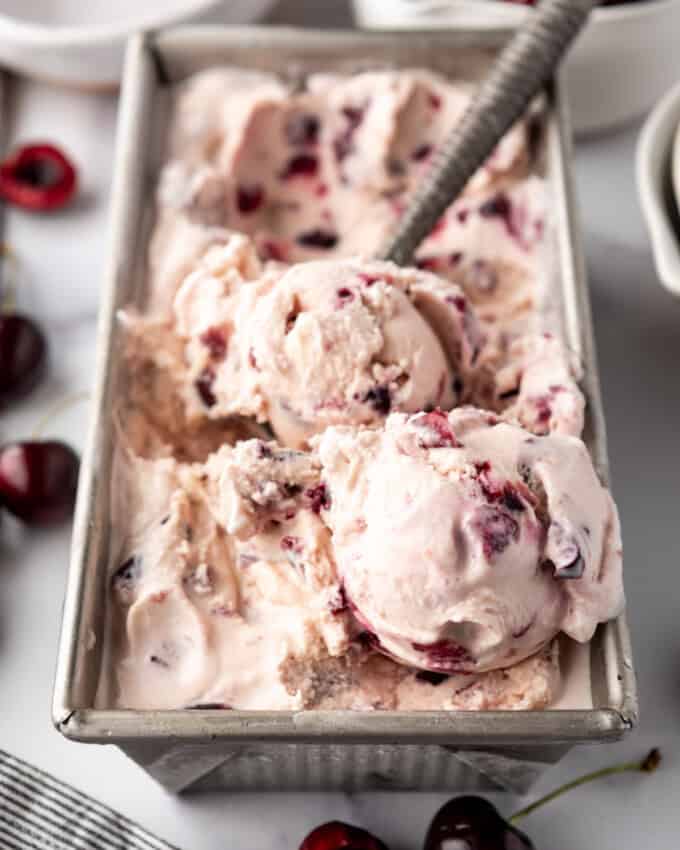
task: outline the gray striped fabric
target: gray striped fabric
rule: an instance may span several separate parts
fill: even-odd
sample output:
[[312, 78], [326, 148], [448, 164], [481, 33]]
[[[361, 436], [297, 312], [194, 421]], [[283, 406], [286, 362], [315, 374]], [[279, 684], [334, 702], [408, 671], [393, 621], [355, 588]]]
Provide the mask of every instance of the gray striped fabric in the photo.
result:
[[155, 837], [128, 819], [81, 792], [1, 750], [0, 751], [0, 850], [177, 850], [177, 848]]

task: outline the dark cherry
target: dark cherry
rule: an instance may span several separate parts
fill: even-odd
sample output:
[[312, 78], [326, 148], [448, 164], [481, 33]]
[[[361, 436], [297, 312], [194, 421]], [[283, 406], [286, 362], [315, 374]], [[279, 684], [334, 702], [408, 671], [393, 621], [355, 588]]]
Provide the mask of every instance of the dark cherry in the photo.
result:
[[338, 587], [337, 591], [329, 602], [329, 606], [330, 610], [333, 615], [338, 615], [348, 610], [349, 604], [344, 587], [341, 583]]
[[423, 143], [416, 148], [412, 153], [411, 158], [415, 161], [421, 161], [427, 159], [431, 154], [433, 149], [431, 144]]
[[243, 185], [238, 187], [236, 193], [236, 201], [239, 212], [244, 215], [253, 213], [261, 207], [265, 199], [265, 193], [263, 187], [258, 184], [251, 184], [249, 185]]
[[210, 327], [200, 335], [200, 340], [209, 351], [211, 359], [218, 361], [224, 359], [227, 349], [227, 341], [224, 332], [220, 329], [216, 327]]
[[475, 515], [474, 525], [477, 529], [481, 537], [484, 554], [488, 561], [493, 562], [497, 555], [502, 554], [509, 545], [519, 539], [520, 529], [518, 522], [509, 514], [495, 506], [485, 505], [479, 508]]
[[51, 211], [62, 207], [70, 201], [74, 195], [77, 187], [77, 173], [74, 166], [61, 150], [50, 144], [31, 144], [19, 148], [0, 164], [0, 197], [12, 204], [31, 210], [40, 211]]
[[35, 387], [44, 375], [47, 361], [47, 344], [43, 333], [37, 324], [29, 318], [18, 314], [0, 315], [0, 408], [9, 402], [26, 395]]
[[0, 500], [6, 509], [28, 525], [42, 526], [55, 524], [66, 519], [72, 514], [75, 501], [79, 468], [79, 458], [72, 448], [60, 441], [32, 441], [7, 444], [0, 449]]
[[487, 218], [497, 217], [507, 221], [510, 217], [512, 213], [512, 204], [509, 198], [503, 193], [499, 193], [480, 205], [478, 211], [481, 216]]
[[310, 509], [316, 514], [320, 514], [322, 509], [328, 510], [331, 505], [331, 498], [326, 486], [323, 482], [315, 486], [307, 489], [305, 493]]
[[418, 643], [412, 643], [412, 647], [417, 651], [425, 654], [428, 667], [435, 672], [450, 674], [459, 673], [468, 673], [474, 671], [475, 660], [464, 647], [451, 640], [442, 639], [433, 643], [426, 644]]
[[309, 113], [294, 113], [287, 121], [285, 127], [285, 133], [290, 144], [298, 146], [305, 145], [313, 145], [317, 143], [320, 129], [320, 123], [319, 119], [316, 115]]
[[332, 821], [318, 827], [308, 834], [300, 846], [298, 850], [389, 850], [385, 844], [366, 830], [338, 821]]
[[215, 372], [211, 367], [205, 367], [195, 380], [194, 383], [197, 392], [205, 406], [209, 408], [216, 404], [217, 399], [213, 391], [213, 385], [216, 377]]
[[458, 850], [533, 850], [534, 846], [528, 837], [505, 820], [491, 803], [484, 799], [476, 796], [461, 796], [448, 801], [435, 815], [428, 830], [422, 850], [448, 850], [449, 847]]
[[422, 681], [434, 686], [438, 686], [451, 677], [445, 673], [439, 673], [427, 670], [420, 670], [415, 675], [415, 677], [418, 681]]
[[342, 162], [353, 150], [354, 146], [353, 140], [356, 129], [360, 126], [363, 120], [366, 107], [357, 107], [347, 106], [340, 109], [345, 121], [345, 126], [341, 132], [337, 135], [333, 141], [333, 148], [336, 159], [338, 163]]
[[424, 256], [416, 259], [415, 264], [417, 268], [428, 271], [435, 271], [440, 268], [442, 262], [442, 258], [437, 256]]
[[313, 177], [317, 175], [319, 168], [319, 161], [317, 156], [311, 154], [301, 153], [291, 157], [279, 175], [280, 180], [288, 180], [295, 177]]
[[390, 412], [392, 401], [390, 392], [388, 387], [381, 385], [377, 385], [367, 391], [364, 397], [364, 401], [370, 405], [376, 412], [386, 416]]
[[325, 249], [331, 249], [336, 246], [339, 238], [335, 232], [318, 228], [313, 229], [299, 234], [296, 240], [298, 244], [305, 247]]

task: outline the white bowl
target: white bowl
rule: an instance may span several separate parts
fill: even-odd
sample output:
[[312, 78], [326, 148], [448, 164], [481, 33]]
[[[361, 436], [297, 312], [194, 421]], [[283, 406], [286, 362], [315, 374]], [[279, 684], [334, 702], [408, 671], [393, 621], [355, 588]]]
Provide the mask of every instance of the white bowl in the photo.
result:
[[636, 167], [638, 188], [642, 209], [648, 228], [658, 275], [662, 283], [673, 293], [680, 296], [680, 118], [680, 83], [665, 96], [651, 114], [644, 126], [638, 142]]
[[646, 112], [680, 76], [680, 0], [647, 0], [640, 2], [598, 9], [593, 13], [591, 22], [575, 43], [566, 67], [566, 73], [573, 123], [578, 132], [608, 129], [628, 122]]
[[121, 75], [125, 43], [130, 34], [142, 29], [156, 29], [184, 22], [208, 22], [238, 25], [252, 22], [265, 13], [273, 4], [273, 0], [0, 0], [0, 63], [26, 74], [80, 87], [101, 88], [116, 85]]
[[[573, 125], [578, 133], [606, 129], [625, 123], [645, 112], [680, 75], [680, 0], [644, 0], [646, 1], [595, 9], [588, 26], [575, 43], [566, 64], [566, 75]], [[475, 0], [353, 0], [356, 19], [360, 26], [371, 28], [420, 28], [468, 25], [479, 26], [513, 25], [520, 22], [531, 9], [507, 3], [484, 3]]]

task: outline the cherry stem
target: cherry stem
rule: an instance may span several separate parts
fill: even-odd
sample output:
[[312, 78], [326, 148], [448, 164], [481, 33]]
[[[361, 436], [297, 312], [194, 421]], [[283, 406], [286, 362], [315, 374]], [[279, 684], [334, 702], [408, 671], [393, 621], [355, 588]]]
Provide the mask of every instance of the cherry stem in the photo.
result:
[[4, 261], [6, 267], [6, 271], [3, 275], [4, 286], [0, 294], [0, 311], [6, 314], [13, 313], [16, 308], [18, 268], [18, 260], [16, 255], [8, 243], [2, 242], [0, 245], [0, 260]]
[[37, 441], [42, 439], [47, 429], [51, 424], [55, 418], [78, 403], [89, 399], [90, 395], [86, 390], [81, 392], [73, 393], [61, 399], [50, 408], [41, 419], [32, 434], [32, 440]]
[[642, 761], [630, 762], [603, 768], [580, 777], [550, 792], [529, 805], [513, 814], [509, 819], [509, 823], [516, 823], [545, 804], [578, 787], [607, 776], [628, 772], [636, 772], [651, 773], [655, 771], [661, 760], [661, 754], [658, 748], [653, 748]]

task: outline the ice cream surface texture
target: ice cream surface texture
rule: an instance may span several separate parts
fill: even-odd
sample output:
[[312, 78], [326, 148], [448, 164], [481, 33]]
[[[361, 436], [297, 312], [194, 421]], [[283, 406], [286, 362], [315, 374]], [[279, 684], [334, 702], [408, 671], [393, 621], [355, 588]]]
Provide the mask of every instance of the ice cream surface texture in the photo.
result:
[[[123, 450], [116, 457], [116, 472], [119, 500], [114, 507], [114, 520], [129, 529], [118, 541], [111, 565], [110, 585], [114, 603], [115, 638], [120, 656], [114, 687], [118, 704], [139, 708], [169, 708], [209, 703], [241, 708], [291, 708], [302, 705], [299, 693], [286, 691], [282, 668], [288, 658], [316, 659], [339, 654], [347, 649], [348, 637], [344, 619], [333, 614], [338, 588], [328, 533], [306, 492], [318, 478], [312, 459], [253, 440], [219, 450], [204, 467], [178, 464], [170, 458], [141, 461]], [[127, 521], [131, 507], [135, 508], [132, 528]]]
[[623, 604], [617, 513], [583, 446], [584, 401], [578, 386], [580, 365], [565, 344], [551, 262], [551, 210], [542, 170], [541, 113], [535, 110], [513, 128], [420, 247], [412, 270], [372, 259], [472, 96], [472, 89], [423, 70], [312, 74], [293, 84], [273, 74], [214, 68], [176, 87], [165, 162], [160, 173], [145, 290], [119, 313], [126, 370], [115, 416], [117, 433], [113, 472], [106, 646], [97, 706], [135, 708], [529, 710], [557, 704], [563, 691], [559, 654], [570, 641], [588, 642], [597, 623], [616, 615]]
[[316, 261], [264, 271], [259, 279], [234, 281], [234, 268], [225, 260], [220, 272], [216, 268], [221, 249], [213, 248], [202, 267], [187, 278], [175, 298], [175, 334], [185, 345], [183, 381], [187, 409], [195, 411], [194, 416], [218, 419], [235, 414], [254, 416], [270, 423], [276, 436], [284, 445], [303, 447], [311, 435], [332, 424], [380, 424], [391, 410], [412, 412], [440, 406], [449, 409], [460, 400], [465, 376], [471, 373], [484, 339], [467, 299], [458, 287], [424, 271], [401, 269], [393, 264], [354, 260]]
[[112, 649], [118, 659], [114, 680], [106, 682], [99, 700], [131, 708], [174, 708], [206, 705], [245, 709], [348, 708], [357, 710], [424, 707], [455, 708], [534, 708], [547, 705], [558, 691], [559, 676], [557, 643], [540, 647], [532, 657], [506, 671], [459, 670], [442, 676], [400, 664], [375, 652], [374, 636], [355, 618], [338, 573], [330, 517], [333, 495], [325, 481], [333, 477], [314, 453], [298, 452], [256, 439], [221, 448], [204, 464], [182, 465], [169, 458], [141, 461], [122, 448], [117, 455], [115, 469], [118, 498], [114, 507], [114, 528], [126, 528], [114, 545], [109, 577], [112, 601]]
[[463, 407], [447, 416], [439, 411], [410, 416], [393, 414], [382, 431], [330, 428], [318, 439], [319, 457], [332, 500], [328, 515], [340, 578], [355, 615], [375, 637], [381, 649], [405, 664], [444, 673], [476, 672], [507, 667], [534, 654], [562, 632], [579, 641], [589, 641], [598, 623], [616, 616], [622, 610], [621, 547], [617, 513], [609, 494], [599, 483], [586, 448], [578, 438], [556, 435], [537, 437], [488, 413]]
[[141, 461], [126, 449], [117, 453], [114, 527], [127, 529], [116, 542], [110, 572], [117, 664], [114, 701], [128, 707], [174, 707], [215, 704], [236, 708], [346, 707], [351, 709], [417, 707], [419, 697], [430, 707], [534, 708], [546, 705], [558, 691], [557, 633], [587, 642], [598, 622], [617, 614], [623, 603], [617, 510], [599, 483], [584, 445], [575, 437], [552, 435], [539, 438], [484, 411], [466, 407], [450, 413], [391, 414], [384, 428], [331, 427], [315, 440], [319, 451], [299, 452], [257, 438], [222, 447], [203, 464], [180, 464], [170, 458]]

